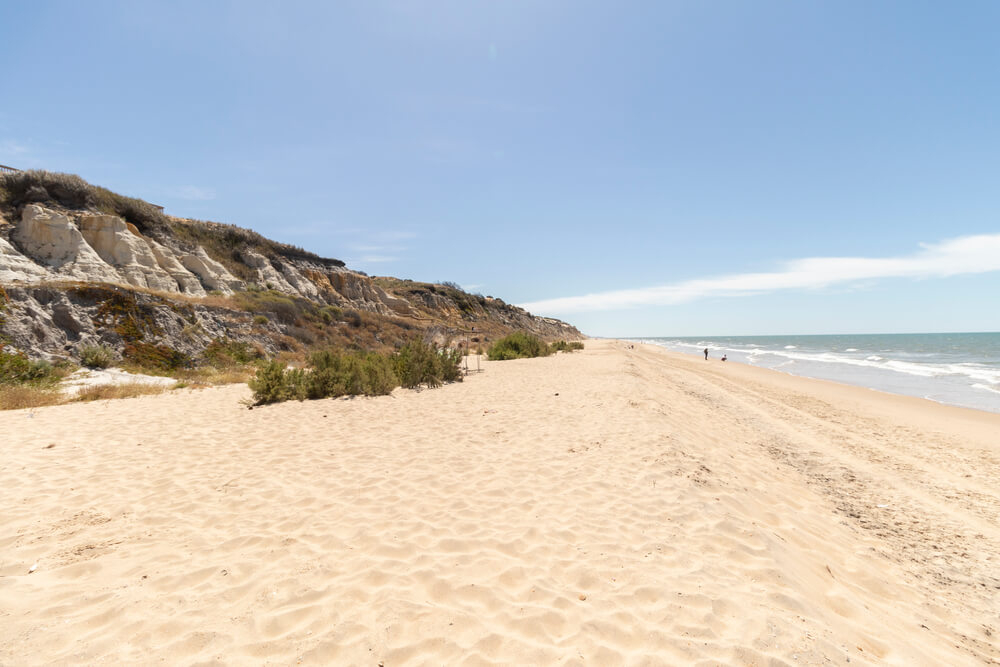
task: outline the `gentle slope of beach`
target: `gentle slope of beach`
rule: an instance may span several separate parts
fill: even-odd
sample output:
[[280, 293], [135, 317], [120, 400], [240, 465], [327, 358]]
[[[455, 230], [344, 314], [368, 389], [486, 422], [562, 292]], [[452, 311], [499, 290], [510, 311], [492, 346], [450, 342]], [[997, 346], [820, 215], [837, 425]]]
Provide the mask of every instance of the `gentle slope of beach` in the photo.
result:
[[1000, 437], [1000, 416], [855, 388], [611, 341], [588, 341], [585, 352], [532, 360], [484, 363], [485, 372], [441, 389], [376, 398], [288, 403], [247, 411], [245, 385], [0, 414], [0, 664], [201, 662], [297, 664], [507, 663], [518, 664], [842, 664], [957, 665], [1000, 661]]

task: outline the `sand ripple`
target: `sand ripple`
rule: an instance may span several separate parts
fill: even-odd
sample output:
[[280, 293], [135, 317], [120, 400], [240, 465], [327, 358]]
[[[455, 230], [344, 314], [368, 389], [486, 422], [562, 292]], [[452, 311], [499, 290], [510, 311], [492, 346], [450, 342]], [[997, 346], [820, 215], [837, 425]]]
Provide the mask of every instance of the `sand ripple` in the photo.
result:
[[915, 418], [907, 403], [737, 366], [704, 365], [657, 350], [591, 341], [585, 353], [494, 364], [462, 384], [380, 398], [290, 403], [247, 411], [244, 386], [1, 414], [0, 487], [0, 664], [212, 663], [345, 664], [847, 664], [980, 664], [999, 659], [996, 554], [1000, 552], [998, 455], [993, 417], [944, 408]]

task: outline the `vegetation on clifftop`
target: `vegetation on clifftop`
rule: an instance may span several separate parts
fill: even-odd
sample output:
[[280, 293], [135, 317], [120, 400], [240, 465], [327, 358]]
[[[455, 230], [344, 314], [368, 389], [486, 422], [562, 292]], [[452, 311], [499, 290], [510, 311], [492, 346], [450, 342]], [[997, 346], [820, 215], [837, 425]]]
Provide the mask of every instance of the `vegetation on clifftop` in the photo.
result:
[[140, 233], [158, 240], [177, 239], [191, 246], [201, 245], [210, 256], [223, 264], [232, 273], [243, 280], [254, 279], [239, 253], [250, 249], [266, 257], [280, 256], [293, 259], [307, 259], [331, 266], [345, 266], [341, 260], [323, 258], [299, 247], [274, 241], [251, 230], [228, 224], [178, 219], [166, 215], [160, 208], [141, 199], [121, 195], [99, 186], [92, 185], [77, 175], [39, 170], [0, 173], [0, 211], [8, 213], [13, 220], [25, 205], [36, 203], [76, 210], [86, 210], [118, 216], [135, 227]]

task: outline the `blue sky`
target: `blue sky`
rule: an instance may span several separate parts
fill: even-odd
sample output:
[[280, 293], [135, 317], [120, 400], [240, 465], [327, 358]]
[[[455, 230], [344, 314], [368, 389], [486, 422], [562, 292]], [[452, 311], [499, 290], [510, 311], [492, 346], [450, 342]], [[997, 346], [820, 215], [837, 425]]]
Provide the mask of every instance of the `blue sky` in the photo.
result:
[[434, 281], [446, 280], [574, 323], [591, 336], [708, 335], [1000, 330], [1000, 40], [1000, 4], [992, 2], [515, 2], [365, 0], [356, 2], [50, 2], [0, 3], [0, 41], [4, 46], [0, 112], [0, 164], [76, 173], [96, 184], [164, 205], [172, 214], [239, 224], [375, 274]]

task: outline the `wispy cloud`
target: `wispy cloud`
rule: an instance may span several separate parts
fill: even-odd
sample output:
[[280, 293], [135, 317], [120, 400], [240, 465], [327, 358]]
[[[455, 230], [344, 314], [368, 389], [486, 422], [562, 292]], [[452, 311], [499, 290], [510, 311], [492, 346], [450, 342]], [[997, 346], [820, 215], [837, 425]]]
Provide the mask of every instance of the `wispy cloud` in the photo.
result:
[[0, 156], [20, 156], [25, 155], [31, 152], [31, 148], [26, 144], [17, 140], [5, 139], [0, 141]]
[[216, 199], [216, 191], [212, 188], [189, 185], [179, 187], [174, 190], [174, 195], [179, 198], [186, 200], [197, 201], [207, 201]]
[[823, 288], [838, 284], [889, 278], [928, 278], [1000, 271], [1000, 234], [958, 237], [933, 244], [921, 244], [921, 250], [906, 256], [877, 258], [855, 257], [816, 257], [788, 261], [772, 272], [733, 274], [685, 281], [664, 285], [551, 299], [520, 304], [529, 311], [545, 313], [573, 313], [619, 309], [656, 305], [672, 305], [712, 296], [738, 297], [784, 290]]

